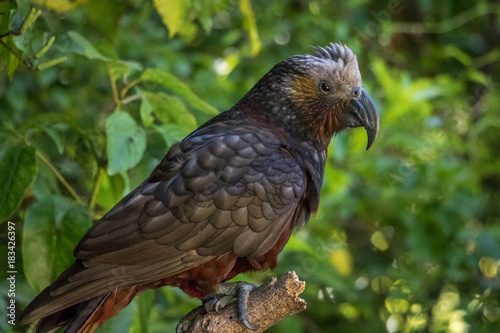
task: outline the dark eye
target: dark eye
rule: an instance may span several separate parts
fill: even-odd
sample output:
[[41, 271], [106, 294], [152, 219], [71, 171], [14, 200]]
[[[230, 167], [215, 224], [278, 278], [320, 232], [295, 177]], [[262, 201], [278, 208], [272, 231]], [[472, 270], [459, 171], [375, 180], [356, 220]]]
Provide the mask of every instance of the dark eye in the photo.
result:
[[325, 82], [320, 85], [320, 86], [323, 91], [327, 92], [331, 90], [330, 85], [327, 83]]

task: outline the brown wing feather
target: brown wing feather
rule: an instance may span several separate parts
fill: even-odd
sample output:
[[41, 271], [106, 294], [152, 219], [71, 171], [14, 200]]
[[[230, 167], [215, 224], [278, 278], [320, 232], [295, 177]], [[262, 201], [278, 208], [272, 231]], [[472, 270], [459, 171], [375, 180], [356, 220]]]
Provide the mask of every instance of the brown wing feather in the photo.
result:
[[106, 293], [118, 287], [144, 283], [170, 276], [200, 265], [216, 257], [232, 252], [240, 257], [247, 257], [250, 261], [270, 250], [290, 221], [305, 190], [303, 171], [294, 158], [281, 149], [282, 142], [270, 132], [236, 125], [231, 133], [220, 133], [213, 129], [207, 134], [202, 130], [173, 146], [169, 153], [148, 180], [127, 196], [90, 229], [74, 251], [76, 262], [30, 304], [23, 315], [22, 322], [26, 323], [46, 316], [70, 306]]

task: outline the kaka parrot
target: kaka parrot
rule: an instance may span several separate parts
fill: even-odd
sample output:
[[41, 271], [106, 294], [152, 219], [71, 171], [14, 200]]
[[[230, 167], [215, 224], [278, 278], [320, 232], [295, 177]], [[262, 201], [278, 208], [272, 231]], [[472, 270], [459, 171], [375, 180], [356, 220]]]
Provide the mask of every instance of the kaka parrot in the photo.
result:
[[[302, 227], [318, 209], [328, 145], [334, 134], [348, 128], [364, 126], [368, 137], [367, 149], [372, 145], [379, 132], [379, 117], [373, 100], [363, 89], [356, 56], [347, 46], [332, 42], [328, 47], [317, 47], [314, 54], [292, 56], [275, 66], [233, 107], [210, 120], [181, 141], [172, 145], [166, 156], [145, 181], [123, 199], [88, 230], [74, 250], [75, 262], [27, 306], [20, 318], [21, 325], [40, 320], [34, 332], [51, 332], [65, 326], [67, 332], [94, 332], [97, 327], [126, 307], [136, 295], [146, 290], [167, 285], [180, 288], [190, 296], [200, 298], [208, 308], [219, 306], [216, 296], [237, 298], [240, 319], [249, 328], [253, 327], [246, 310], [246, 301], [253, 286], [245, 283], [224, 283], [240, 273], [255, 270], [274, 269], [277, 265], [277, 257], [287, 242], [294, 228]], [[189, 327], [189, 321], [183, 320], [176, 329], [180, 333]]]

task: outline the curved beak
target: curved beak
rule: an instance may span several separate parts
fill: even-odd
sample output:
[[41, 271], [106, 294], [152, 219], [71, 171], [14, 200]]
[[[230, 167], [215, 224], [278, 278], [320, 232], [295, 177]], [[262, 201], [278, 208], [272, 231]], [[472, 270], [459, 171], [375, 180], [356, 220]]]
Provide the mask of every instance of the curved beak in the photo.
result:
[[355, 99], [351, 99], [349, 103], [348, 108], [343, 120], [342, 125], [346, 128], [359, 127], [363, 126], [365, 128], [368, 137], [367, 150], [371, 147], [378, 134], [380, 126], [380, 121], [377, 109], [372, 99], [365, 91], [361, 89], [361, 93], [359, 97]]

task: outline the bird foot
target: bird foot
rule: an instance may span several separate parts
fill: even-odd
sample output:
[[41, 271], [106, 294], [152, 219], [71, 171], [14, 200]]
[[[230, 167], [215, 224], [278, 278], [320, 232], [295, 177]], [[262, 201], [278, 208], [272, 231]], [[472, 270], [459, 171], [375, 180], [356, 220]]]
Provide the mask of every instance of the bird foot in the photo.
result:
[[[176, 333], [182, 333], [187, 332], [190, 328], [194, 330], [195, 329], [204, 324], [203, 317], [207, 312], [204, 306], [199, 306], [190, 312], [180, 320], [176, 327]], [[204, 327], [204, 331], [206, 330]]]
[[207, 295], [202, 301], [203, 305], [193, 310], [184, 317], [180, 321], [176, 328], [176, 333], [183, 333], [201, 326], [205, 332], [209, 325], [204, 320], [204, 315], [208, 313], [218, 312], [225, 307], [232, 298], [236, 298], [238, 311], [238, 315], [242, 323], [248, 328], [252, 330], [258, 329], [250, 323], [250, 321], [247, 309], [247, 304], [250, 292], [259, 286], [245, 282], [230, 282], [221, 284], [217, 293], [218, 297], [215, 295]]
[[231, 300], [232, 296], [230, 296], [226, 295], [219, 298], [216, 297], [216, 296], [210, 295], [203, 300], [202, 299], [203, 305], [207, 313], [215, 312], [217, 313], [226, 306], [229, 301]]

